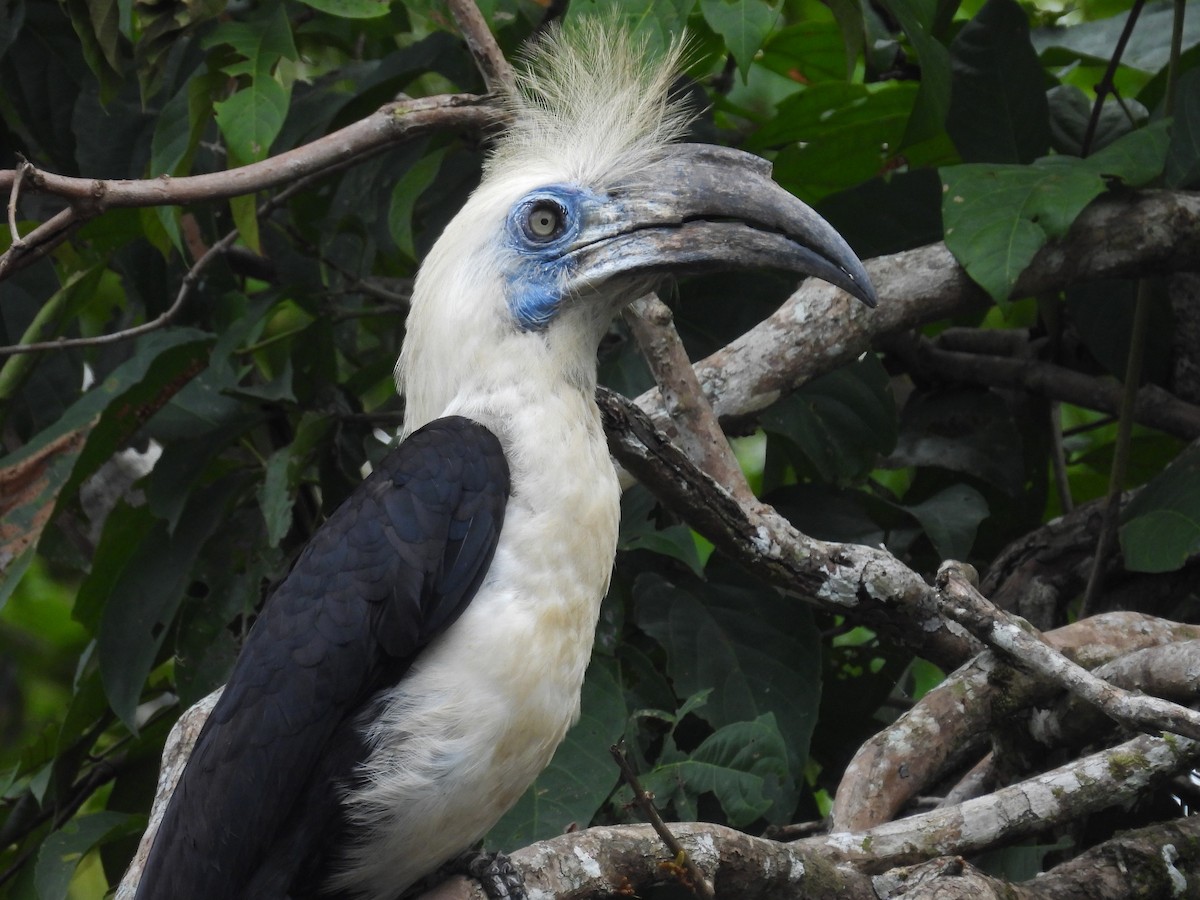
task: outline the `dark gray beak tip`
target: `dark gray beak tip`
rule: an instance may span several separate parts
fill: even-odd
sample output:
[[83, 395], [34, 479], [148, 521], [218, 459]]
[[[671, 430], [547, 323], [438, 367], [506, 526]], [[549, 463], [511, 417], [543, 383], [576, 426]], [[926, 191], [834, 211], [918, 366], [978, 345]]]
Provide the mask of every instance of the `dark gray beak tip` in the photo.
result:
[[863, 271], [861, 275], [854, 273], [846, 273], [850, 283], [847, 287], [848, 292], [862, 302], [869, 308], [874, 309], [878, 304], [878, 296], [872, 283]]

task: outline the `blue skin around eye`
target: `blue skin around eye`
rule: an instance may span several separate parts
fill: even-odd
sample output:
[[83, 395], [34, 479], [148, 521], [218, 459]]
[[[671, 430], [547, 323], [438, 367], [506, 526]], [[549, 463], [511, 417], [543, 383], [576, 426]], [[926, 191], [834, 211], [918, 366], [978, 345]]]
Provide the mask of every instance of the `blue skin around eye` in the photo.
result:
[[[586, 206], [603, 201], [598, 195], [570, 185], [553, 185], [533, 192], [520, 200], [509, 214], [506, 226], [506, 242], [515, 259], [506, 276], [509, 309], [521, 331], [540, 331], [546, 328], [558, 313], [562, 300], [562, 286], [575, 265], [564, 253], [581, 231]], [[549, 241], [542, 242], [531, 239], [522, 225], [531, 210], [537, 203], [550, 200], [566, 212], [566, 226], [561, 234]]]

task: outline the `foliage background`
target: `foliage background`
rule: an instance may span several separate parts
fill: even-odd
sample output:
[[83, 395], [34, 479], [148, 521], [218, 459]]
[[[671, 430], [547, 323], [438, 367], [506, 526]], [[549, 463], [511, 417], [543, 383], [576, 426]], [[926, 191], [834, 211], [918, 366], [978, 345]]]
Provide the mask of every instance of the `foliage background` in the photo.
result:
[[[326, 514], [354, 488], [402, 416], [390, 375], [403, 335], [406, 296], [419, 259], [477, 181], [486, 141], [477, 134], [444, 133], [398, 145], [323, 177], [260, 218], [254, 196], [175, 207], [106, 210], [43, 259], [0, 282], [0, 345], [111, 332], [159, 316], [200, 254], [236, 225], [238, 248], [204, 272], [181, 317], [168, 327], [130, 341], [2, 359], [0, 370], [0, 567], [0, 897], [97, 896], [120, 876], [145, 821], [165, 732], [182, 709], [221, 683], [257, 607]], [[1193, 189], [1200, 178], [1200, 16], [1185, 21], [1172, 124], [1164, 117], [1173, 5], [1149, 2], [1117, 67], [1091, 146], [1083, 146], [1092, 104], [1132, 4], [1127, 1], [830, 0], [664, 0], [650, 4], [575, 1], [568, 15], [613, 6], [657, 43], [687, 27], [695, 41], [686, 89], [706, 108], [696, 134], [772, 158], [777, 181], [825, 214], [865, 258], [943, 240], [995, 303], [922, 330], [930, 338], [952, 327], [1019, 335], [1032, 353], [1098, 378], [1125, 378], [1137, 289], [1134, 280], [1075, 284], [1059, 295], [1012, 296], [1016, 275], [1098, 195], [1150, 185]], [[584, 717], [537, 786], [492, 834], [496, 846], [513, 848], [577, 825], [631, 818], [606, 748], [621, 736], [648, 785], [673, 815], [749, 828], [820, 818], [853, 750], [941, 677], [936, 667], [857, 624], [784, 598], [725, 560], [638, 486], [625, 494], [620, 554], [584, 695]], [[25, 160], [60, 174], [129, 179], [219, 171], [276, 155], [352, 122], [397, 96], [484, 91], [480, 76], [440, 3], [348, 0], [266, 3], [11, 0], [0, 8], [0, 168]], [[754, 421], [736, 423], [735, 447], [758, 492], [814, 537], [884, 546], [922, 574], [944, 558], [970, 559], [983, 571], [1006, 545], [1108, 488], [1118, 427], [1110, 414], [923, 371], [894, 346], [805, 384]], [[1192, 437], [1136, 426], [1123, 486], [1152, 485], [1127, 509], [1122, 532], [1126, 569], [1179, 575], [1167, 600], [1147, 592], [1157, 614], [1197, 621], [1191, 559], [1200, 539], [1200, 485]], [[693, 359], [718, 349], [772, 311], [790, 285], [766, 273], [679, 282], [669, 299]], [[1179, 371], [1200, 347], [1180, 347], [1165, 279], [1147, 283], [1146, 379], [1195, 404]], [[549, 12], [529, 0], [490, 0], [480, 8], [510, 59]], [[618, 325], [602, 349], [602, 382], [632, 397], [653, 384], [628, 334]], [[17, 226], [25, 234], [63, 206], [49, 194], [24, 191]], [[49, 446], [56, 450], [32, 484], [19, 479], [22, 464]], [[1056, 610], [1047, 628], [1079, 614], [1077, 604]], [[1064, 465], [1066, 491], [1054, 490], [1055, 455]], [[156, 456], [148, 474], [135, 456]]]

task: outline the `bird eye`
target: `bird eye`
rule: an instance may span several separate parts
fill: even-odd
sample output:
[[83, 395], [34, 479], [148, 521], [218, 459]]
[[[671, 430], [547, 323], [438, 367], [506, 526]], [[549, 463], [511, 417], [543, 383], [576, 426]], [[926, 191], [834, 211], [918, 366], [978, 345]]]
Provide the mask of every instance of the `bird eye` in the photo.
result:
[[531, 238], [537, 240], [547, 240], [558, 235], [564, 226], [565, 212], [559, 205], [550, 201], [541, 201], [532, 206], [526, 220], [526, 229]]

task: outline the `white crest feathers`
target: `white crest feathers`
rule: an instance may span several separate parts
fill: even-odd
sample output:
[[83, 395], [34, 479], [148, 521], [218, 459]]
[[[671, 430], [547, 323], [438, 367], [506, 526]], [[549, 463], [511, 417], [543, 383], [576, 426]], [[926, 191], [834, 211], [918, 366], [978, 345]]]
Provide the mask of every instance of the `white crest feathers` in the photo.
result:
[[685, 52], [686, 40], [677, 36], [663, 54], [653, 54], [646, 42], [615, 21], [586, 17], [551, 29], [518, 64], [515, 86], [506, 99], [513, 122], [495, 146], [485, 166], [485, 180], [511, 172], [527, 174], [544, 169], [548, 177], [568, 179], [580, 184], [597, 184], [609, 178], [630, 174], [660, 154], [664, 146], [682, 137], [694, 115], [681, 102], [669, 100], [668, 93]]

